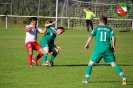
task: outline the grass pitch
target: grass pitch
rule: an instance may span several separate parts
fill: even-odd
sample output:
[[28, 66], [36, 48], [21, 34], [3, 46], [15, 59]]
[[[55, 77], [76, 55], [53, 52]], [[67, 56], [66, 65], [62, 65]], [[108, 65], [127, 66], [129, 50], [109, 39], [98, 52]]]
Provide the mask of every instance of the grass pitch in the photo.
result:
[[[121, 67], [127, 78], [128, 84], [125, 86], [122, 85], [120, 77], [118, 75], [110, 65], [104, 65], [103, 61], [100, 62], [100, 64], [93, 67], [93, 70], [88, 84], [83, 84], [82, 81], [84, 79], [85, 71], [90, 56], [93, 50], [94, 44], [94, 38], [90, 45], [90, 48], [87, 50], [84, 49], [84, 46], [88, 37], [90, 33], [91, 32], [86, 32], [86, 30], [66, 30], [66, 32], [61, 35], [57, 36], [56, 42], [55, 42], [57, 45], [62, 47], [62, 49], [59, 54], [54, 60], [54, 66], [52, 67], [43, 67], [41, 66], [42, 62], [42, 58], [38, 61], [39, 65], [40, 66], [34, 67], [36, 66], [30, 67], [28, 66], [27, 53], [27, 52], [24, 45], [25, 35], [24, 29], [0, 29], [0, 88], [133, 88], [133, 32], [121, 32], [115, 31], [115, 32], [117, 39], [115, 57], [116, 55], [117, 64]], [[43, 35], [41, 34], [40, 34], [38, 36], [38, 43]], [[33, 56], [35, 57], [38, 53], [39, 52], [35, 51]]]

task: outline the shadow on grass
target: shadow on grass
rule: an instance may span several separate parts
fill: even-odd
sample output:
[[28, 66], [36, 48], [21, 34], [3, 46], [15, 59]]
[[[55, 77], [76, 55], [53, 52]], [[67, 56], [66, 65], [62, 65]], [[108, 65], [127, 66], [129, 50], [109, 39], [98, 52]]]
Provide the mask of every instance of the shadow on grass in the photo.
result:
[[67, 65], [53, 65], [56, 66], [70, 66], [71, 67], [72, 66], [76, 67], [74, 66], [87, 66], [87, 64], [71, 64]]
[[[112, 66], [109, 64], [96, 64], [93, 66]], [[116, 64], [119, 66], [133, 66], [133, 65], [129, 64]]]
[[[67, 65], [53, 65], [56, 66], [71, 66], [69, 67], [74, 66], [87, 66], [89, 64], [71, 64]], [[93, 66], [112, 66], [109, 64], [96, 64]], [[133, 66], [133, 65], [122, 64], [118, 64], [118, 66]]]
[[[83, 66], [87, 66], [89, 64], [72, 64], [64, 65], [66, 64], [62, 65], [64, 64], [57, 65], [55, 64], [52, 66], [61, 66], [72, 67], [76, 67], [80, 66], [78, 67]], [[96, 64], [93, 66], [112, 66], [109, 64]], [[133, 66], [133, 65], [123, 64], [118, 64], [118, 66]], [[43, 65], [39, 65], [37, 66], [41, 66]]]
[[[72, 67], [81, 66], [87, 66], [87, 64], [73, 64], [65, 65], [59, 64], [61, 65], [52, 65], [55, 66], [62, 66], [71, 67], [74, 66]], [[41, 66], [43, 65], [39, 65], [37, 66]]]
[[[109, 81], [91, 81], [88, 83], [119, 83], [121, 81], [111, 81], [107, 80]], [[133, 85], [133, 81], [127, 81], [127, 85], [133, 86], [131, 85]]]
[[109, 81], [91, 81], [88, 83], [119, 83], [121, 81], [111, 81], [107, 80]]
[[[127, 83], [127, 85], [133, 85], [133, 83]], [[132, 80], [132, 82], [133, 82], [133, 81]]]

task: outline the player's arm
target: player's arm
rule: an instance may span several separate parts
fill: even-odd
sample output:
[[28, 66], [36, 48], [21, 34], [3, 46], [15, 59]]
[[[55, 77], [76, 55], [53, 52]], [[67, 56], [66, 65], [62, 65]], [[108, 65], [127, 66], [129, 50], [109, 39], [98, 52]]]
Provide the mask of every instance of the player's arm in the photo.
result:
[[44, 26], [46, 27], [39, 33], [44, 34], [47, 32], [47, 24], [50, 22], [47, 21]]
[[87, 41], [84, 48], [87, 49], [89, 48], [89, 44], [93, 38], [94, 37], [90, 36]]
[[96, 15], [92, 12], [92, 16], [91, 20], [93, 20]]
[[87, 10], [85, 7], [83, 10], [86, 14]]
[[61, 47], [60, 46], [56, 46], [54, 43], [54, 41], [51, 45], [55, 47], [57, 50], [61, 50]]
[[47, 32], [47, 28], [45, 28], [39, 33], [44, 34]]
[[30, 31], [34, 28], [35, 28], [35, 25], [29, 25], [31, 26], [27, 26], [25, 29], [25, 32], [29, 32]]
[[57, 46], [56, 48], [59, 50], [61, 50], [61, 47]]
[[56, 46], [53, 42], [53, 45], [52, 46], [56, 47], [54, 48], [58, 50], [57, 51], [61, 50], [61, 47], [60, 46]]
[[47, 27], [55, 24], [57, 22], [55, 21], [51, 23], [48, 22], [48, 20], [45, 24], [45, 28], [39, 33], [42, 33], [43, 34], [47, 32]]
[[114, 35], [112, 38], [112, 48], [114, 52], [116, 49], [115, 45], [116, 43], [116, 37]]
[[54, 22], [50, 23], [47, 21], [45, 25], [45, 27], [47, 27], [55, 24], [56, 22], [57, 21], [52, 21]]
[[97, 28], [94, 28], [89, 37], [87, 40], [87, 41], [84, 48], [87, 49], [89, 48], [89, 44], [93, 38], [96, 34]]

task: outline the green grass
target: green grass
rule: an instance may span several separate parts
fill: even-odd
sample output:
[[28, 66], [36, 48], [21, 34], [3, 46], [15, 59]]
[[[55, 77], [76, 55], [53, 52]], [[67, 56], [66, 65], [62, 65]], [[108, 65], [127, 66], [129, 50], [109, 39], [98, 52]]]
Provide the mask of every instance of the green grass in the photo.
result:
[[[62, 49], [57, 57], [55, 58], [53, 67], [43, 67], [41, 66], [42, 62], [42, 59], [38, 60], [39, 66], [35, 67], [34, 65], [32, 68], [28, 66], [27, 53], [27, 52], [24, 45], [25, 35], [24, 29], [0, 29], [0, 88], [133, 88], [133, 32], [121, 32], [115, 31], [115, 32], [117, 39], [116, 47], [117, 49], [115, 53], [117, 63], [122, 69], [123, 70], [128, 81], [128, 85], [124, 86], [122, 86], [121, 80], [119, 76], [110, 65], [104, 65], [104, 61], [102, 60], [99, 65], [94, 66], [92, 72], [91, 77], [88, 84], [83, 84], [82, 81], [84, 79], [85, 71], [90, 56], [93, 50], [94, 44], [94, 40], [91, 42], [89, 50], [85, 50], [84, 47], [85, 44], [90, 32], [86, 32], [86, 30], [68, 30], [63, 34], [58, 36], [55, 43], [59, 46], [63, 47], [62, 48]], [[41, 38], [42, 36], [40, 33], [38, 37], [38, 43]], [[33, 56], [35, 57], [38, 53], [39, 52], [35, 51]]]

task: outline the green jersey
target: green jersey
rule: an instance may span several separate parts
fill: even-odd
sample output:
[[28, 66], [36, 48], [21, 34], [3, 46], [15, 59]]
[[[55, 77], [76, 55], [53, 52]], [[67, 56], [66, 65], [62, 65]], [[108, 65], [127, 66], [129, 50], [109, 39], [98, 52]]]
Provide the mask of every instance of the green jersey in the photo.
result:
[[105, 25], [102, 25], [98, 26], [95, 28], [94, 29], [90, 35], [92, 37], [94, 37], [95, 35], [96, 40], [95, 41], [95, 45], [94, 52], [104, 53], [105, 51], [106, 50], [110, 48], [111, 46], [110, 41], [111, 39], [114, 35], [113, 29]]
[[51, 27], [47, 27], [47, 31], [46, 33], [42, 38], [40, 42], [42, 44], [40, 45], [45, 44], [50, 44], [48, 43], [54, 44], [54, 41], [56, 37], [56, 28], [53, 26], [49, 26]]

